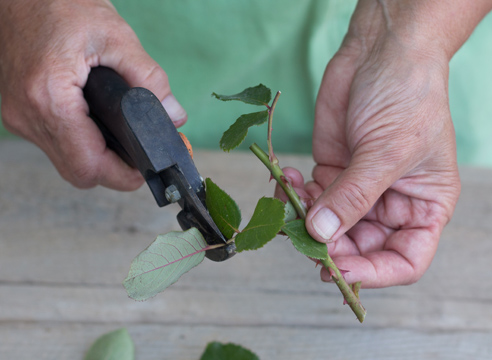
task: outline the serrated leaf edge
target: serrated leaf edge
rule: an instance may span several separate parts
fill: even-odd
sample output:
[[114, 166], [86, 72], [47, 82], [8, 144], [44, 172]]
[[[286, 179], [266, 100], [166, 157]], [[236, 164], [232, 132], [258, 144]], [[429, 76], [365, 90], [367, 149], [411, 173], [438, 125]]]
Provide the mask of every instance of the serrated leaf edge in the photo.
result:
[[[239, 223], [237, 227], [232, 225], [221, 213], [217, 212], [217, 214], [234, 232], [236, 234], [240, 232], [239, 227], [241, 223], [242, 219], [242, 215], [241, 210], [238, 205], [236, 201], [224, 190], [215, 183], [212, 179], [208, 177], [208, 178], [205, 179], [206, 189], [205, 188], [207, 199], [210, 194], [208, 192], [209, 185], [208, 187], [207, 182], [208, 181], [211, 183], [227, 196], [232, 202], [235, 206], [237, 210], [239, 218]], [[231, 237], [228, 237], [223, 234], [228, 240], [234, 237], [234, 233]], [[209, 212], [212, 217], [212, 212], [211, 214], [209, 210]]]
[[[269, 107], [269, 101], [270, 103], [272, 97], [271, 94], [271, 89], [264, 85], [265, 84], [260, 83], [258, 85], [246, 88], [242, 91], [238, 93], [230, 95], [218, 94], [214, 92], [210, 95], [221, 101], [238, 101], [242, 102], [246, 104], [258, 106], [264, 106]], [[269, 91], [270, 92], [269, 99], [267, 103], [261, 101], [253, 102], [244, 101], [243, 99], [238, 98], [234, 98], [232, 97], [237, 96], [249, 89], [259, 88], [257, 87], [263, 87]], [[226, 99], [222, 98], [224, 97], [229, 97]]]
[[[328, 257], [328, 251], [327, 254], [326, 252], [327, 256], [323, 257], [314, 257], [305, 253], [302, 248], [299, 248], [296, 243], [297, 242], [294, 242], [289, 234], [288, 235], [289, 230], [287, 231], [285, 231], [285, 227], [294, 222], [298, 222], [303, 221], [305, 220], [299, 219], [292, 221], [285, 224], [283, 225], [281, 230], [288, 236], [291, 241], [292, 244], [297, 251], [302, 254], [309, 257], [314, 259], [321, 260], [325, 259]], [[316, 242], [316, 240], [312, 239], [312, 240]]]
[[[247, 136], [250, 128], [253, 126], [259, 126], [264, 124], [268, 119], [268, 110], [261, 111], [250, 113], [246, 113], [239, 116], [234, 123], [230, 125], [228, 129], [224, 132], [219, 142], [219, 145], [222, 150], [226, 152], [230, 152], [238, 147], [243, 143]], [[224, 143], [224, 139], [229, 132], [235, 127], [239, 126], [238, 123], [241, 119], [244, 116], [256, 114], [260, 113], [266, 113], [266, 117], [261, 122], [253, 124], [247, 126], [243, 133], [244, 135], [241, 137], [235, 137], [240, 140], [234, 146], [230, 147], [226, 147]]]
[[[262, 227], [267, 227], [272, 225], [272, 223], [261, 225], [255, 226], [248, 228], [249, 225], [255, 216], [256, 215], [256, 208], [255, 206], [255, 210], [250, 220], [243, 230], [236, 235], [236, 248], [237, 252], [241, 252], [245, 251], [256, 250], [262, 248], [272, 240], [274, 239], [276, 235], [262, 244], [262, 245], [257, 247], [244, 249], [239, 249], [237, 242], [237, 237], [240, 236], [246, 232], [250, 230], [255, 229]], [[270, 199], [277, 200], [280, 204], [281, 202], [284, 210], [284, 213], [282, 217], [282, 225], [280, 225], [278, 230], [277, 231], [277, 235], [285, 224], [284, 219], [283, 221], [285, 214], [285, 209], [284, 205], [279, 199], [267, 197], [263, 197], [258, 200], [257, 206], [262, 199]]]

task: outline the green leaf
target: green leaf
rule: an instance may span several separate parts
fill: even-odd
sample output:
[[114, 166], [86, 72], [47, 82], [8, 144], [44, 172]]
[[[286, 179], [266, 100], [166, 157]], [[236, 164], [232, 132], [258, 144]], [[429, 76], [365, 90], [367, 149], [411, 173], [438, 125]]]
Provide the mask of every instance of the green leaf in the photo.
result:
[[258, 202], [252, 217], [250, 221], [247, 225], [235, 238], [236, 247], [238, 252], [257, 249], [262, 247], [276, 236], [284, 224], [284, 203], [278, 199], [262, 197]]
[[248, 349], [232, 343], [222, 344], [218, 342], [212, 342], [207, 345], [205, 350], [200, 359], [201, 360], [259, 360], [259, 357]]
[[86, 354], [83, 360], [133, 360], [135, 356], [134, 344], [130, 336], [125, 328], [122, 328], [103, 335], [96, 340]]
[[209, 178], [205, 179], [206, 189], [206, 203], [209, 213], [221, 232], [227, 239], [231, 239], [235, 233], [239, 231], [239, 226], [241, 222], [241, 213], [235, 201]]
[[173, 232], [163, 235], [159, 235], [153, 243], [148, 248], [143, 251], [132, 261], [128, 275], [123, 284], [126, 289], [129, 296], [136, 300], [145, 300], [161, 292], [174, 283], [185, 273], [202, 262], [205, 256], [205, 252], [209, 247], [199, 230], [192, 228], [184, 232]]
[[289, 222], [282, 227], [282, 231], [290, 238], [294, 246], [298, 251], [307, 256], [311, 258], [318, 259], [326, 259], [328, 256], [327, 248], [326, 244], [318, 242], [311, 237], [307, 231], [305, 227], [305, 221], [301, 219]]
[[296, 219], [298, 215], [296, 210], [291, 201], [290, 200], [286, 202], [285, 205], [284, 212], [285, 210], [284, 222], [287, 223]]
[[220, 148], [224, 151], [229, 151], [235, 148], [241, 144], [245, 139], [249, 129], [249, 127], [256, 125], [260, 125], [266, 122], [268, 118], [268, 111], [267, 110], [258, 112], [241, 115], [236, 121], [235, 123], [230, 126], [228, 130], [225, 131], [220, 141]]
[[254, 87], [250, 87], [237, 94], [231, 95], [219, 95], [214, 92], [211, 96], [215, 96], [218, 99], [224, 101], [238, 100], [248, 104], [257, 105], [262, 105], [267, 106], [271, 100], [271, 90], [262, 84], [260, 84]]

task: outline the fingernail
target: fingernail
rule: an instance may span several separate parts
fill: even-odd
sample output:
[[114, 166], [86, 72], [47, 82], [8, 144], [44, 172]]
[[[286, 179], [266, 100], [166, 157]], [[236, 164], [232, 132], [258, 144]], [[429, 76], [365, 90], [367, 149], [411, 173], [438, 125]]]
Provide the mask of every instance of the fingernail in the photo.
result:
[[169, 116], [173, 122], [177, 122], [183, 120], [187, 116], [186, 112], [173, 95], [168, 95], [162, 102], [162, 104]]
[[341, 224], [339, 219], [334, 212], [327, 208], [321, 208], [315, 215], [312, 220], [312, 225], [315, 230], [321, 238], [323, 238], [328, 243], [339, 228]]

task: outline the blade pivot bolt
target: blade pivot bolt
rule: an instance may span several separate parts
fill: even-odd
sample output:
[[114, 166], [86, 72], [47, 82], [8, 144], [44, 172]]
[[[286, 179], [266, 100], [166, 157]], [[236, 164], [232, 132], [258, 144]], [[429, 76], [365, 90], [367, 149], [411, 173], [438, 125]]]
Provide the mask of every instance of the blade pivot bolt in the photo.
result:
[[180, 200], [181, 199], [181, 195], [175, 185], [169, 185], [165, 190], [165, 196], [167, 200], [171, 203], [174, 203]]

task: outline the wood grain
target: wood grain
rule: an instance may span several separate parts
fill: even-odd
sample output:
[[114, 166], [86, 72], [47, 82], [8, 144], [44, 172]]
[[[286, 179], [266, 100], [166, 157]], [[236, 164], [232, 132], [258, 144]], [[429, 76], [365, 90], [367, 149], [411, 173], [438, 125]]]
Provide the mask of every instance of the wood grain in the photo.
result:
[[[59, 177], [45, 156], [35, 147], [25, 141], [2, 141], [0, 149], [0, 359], [81, 359], [92, 341], [102, 333], [126, 326], [135, 341], [138, 360], [163, 359], [198, 359], [208, 341], [237, 342], [250, 348], [264, 359], [492, 359], [492, 283], [490, 279], [492, 247], [492, 169], [460, 169], [464, 188], [453, 219], [445, 229], [433, 264], [422, 280], [412, 286], [362, 291], [361, 296], [368, 313], [365, 323], [360, 326], [335, 287], [319, 281], [319, 270], [280, 236], [260, 251], [240, 254], [223, 263], [205, 262], [165, 292], [146, 302], [135, 302], [127, 297], [121, 283], [126, 275], [131, 260], [159, 234], [178, 229], [175, 217], [177, 210], [171, 206], [159, 209], [145, 186], [134, 193], [121, 193], [102, 188], [81, 191], [73, 188]], [[211, 177], [237, 200], [247, 220], [253, 211], [258, 194], [271, 195], [273, 185], [268, 183], [268, 173], [250, 153], [223, 153], [196, 151], [195, 160], [202, 175]], [[309, 178], [312, 161], [304, 156], [279, 155], [282, 165], [299, 167]]]

